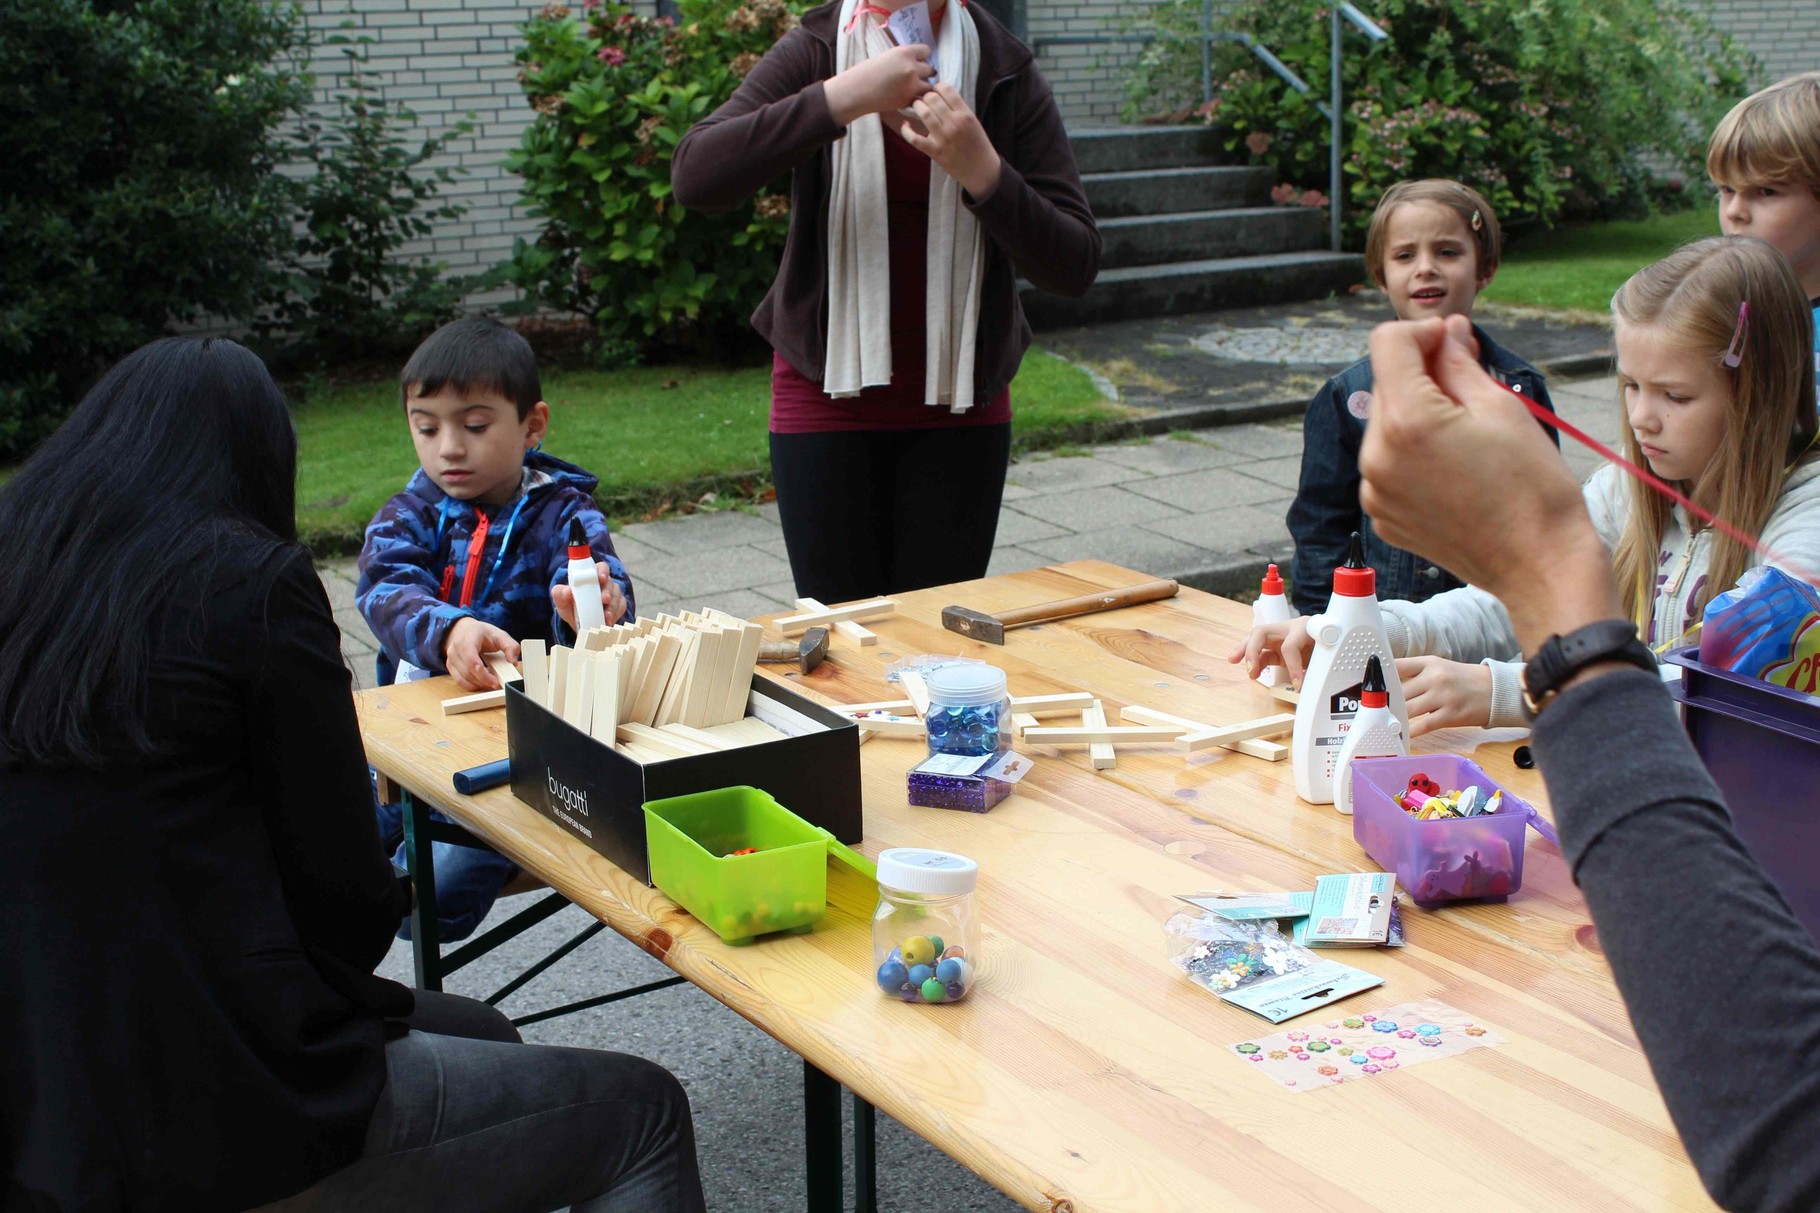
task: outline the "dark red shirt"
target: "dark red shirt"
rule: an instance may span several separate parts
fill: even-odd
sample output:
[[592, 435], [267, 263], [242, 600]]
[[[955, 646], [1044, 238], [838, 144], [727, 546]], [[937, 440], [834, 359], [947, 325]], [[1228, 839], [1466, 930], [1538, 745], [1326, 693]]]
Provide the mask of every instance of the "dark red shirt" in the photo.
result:
[[931, 161], [887, 127], [883, 133], [888, 225], [892, 367], [892, 383], [863, 390], [859, 396], [835, 400], [818, 383], [801, 374], [779, 354], [774, 353], [770, 429], [774, 434], [999, 424], [1011, 421], [1009, 389], [959, 414], [924, 403], [927, 234]]

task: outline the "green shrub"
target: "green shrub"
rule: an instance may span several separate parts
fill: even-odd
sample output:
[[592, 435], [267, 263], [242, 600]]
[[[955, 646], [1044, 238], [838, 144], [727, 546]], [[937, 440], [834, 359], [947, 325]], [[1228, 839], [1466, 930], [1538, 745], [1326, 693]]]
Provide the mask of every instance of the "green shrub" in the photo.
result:
[[525, 44], [518, 53], [524, 91], [538, 114], [508, 164], [524, 178], [524, 194], [532, 214], [545, 221], [541, 237], [516, 246], [511, 274], [532, 303], [578, 313], [592, 319], [604, 361], [629, 360], [656, 346], [740, 329], [773, 278], [788, 216], [788, 194], [767, 192], [731, 213], [710, 215], [684, 211], [671, 197], [670, 164], [675, 146], [691, 126], [725, 101], [766, 50], [796, 23], [801, 7], [792, 0], [682, 0], [680, 23], [637, 16], [625, 4], [590, 2], [577, 12], [553, 3], [524, 26]]
[[[1379, 195], [1399, 179], [1435, 176], [1458, 178], [1481, 190], [1510, 227], [1641, 212], [1650, 200], [1649, 162], [1666, 163], [1701, 181], [1706, 137], [1723, 112], [1748, 90], [1756, 63], [1714, 27], [1696, 0], [1376, 0], [1362, 7], [1391, 35], [1387, 43], [1371, 44], [1348, 26], [1342, 60], [1346, 108], [1344, 216], [1350, 236], [1357, 241]], [[1232, 9], [1216, 27], [1247, 33], [1274, 52], [1315, 89], [1314, 95], [1298, 95], [1238, 45], [1216, 47], [1213, 100], [1201, 107], [1198, 46], [1173, 37], [1151, 45], [1128, 76], [1128, 116], [1190, 104], [1219, 133], [1234, 162], [1271, 166], [1282, 181], [1280, 198], [1298, 193], [1309, 203], [1328, 185], [1329, 127], [1314, 101], [1326, 99], [1330, 74], [1329, 17], [1323, 0], [1254, 0]], [[1199, 31], [1200, 0], [1167, 0], [1157, 10], [1156, 29], [1178, 35]]]
[[467, 208], [435, 199], [460, 170], [441, 166], [425, 171], [424, 165], [473, 128], [467, 120], [415, 143], [405, 134], [417, 117], [406, 105], [387, 102], [374, 87], [368, 67], [370, 36], [330, 35], [322, 45], [338, 48], [348, 65], [328, 115], [307, 114], [298, 125], [291, 154], [293, 161], [315, 170], [298, 184], [299, 236], [282, 266], [285, 295], [261, 320], [262, 332], [279, 334], [305, 356], [349, 358], [401, 353], [458, 312], [462, 298], [489, 277], [446, 277], [446, 264], [404, 256], [405, 244], [430, 235], [436, 222], [459, 219]]
[[253, 314], [275, 289], [272, 264], [291, 244], [291, 186], [276, 170], [285, 158], [281, 127], [307, 97], [307, 80], [299, 64], [305, 38], [296, 8], [263, 0], [147, 0], [129, 5], [81, 0], [35, 0], [0, 4], [0, 287], [0, 458], [20, 455], [52, 428], [101, 368], [175, 322]]

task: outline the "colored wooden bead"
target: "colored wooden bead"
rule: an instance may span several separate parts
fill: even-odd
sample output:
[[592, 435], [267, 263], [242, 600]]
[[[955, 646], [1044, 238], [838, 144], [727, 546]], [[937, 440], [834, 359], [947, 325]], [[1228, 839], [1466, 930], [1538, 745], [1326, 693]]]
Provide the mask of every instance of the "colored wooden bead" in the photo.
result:
[[933, 1003], [938, 1003], [948, 1000], [948, 990], [940, 981], [932, 977], [921, 984], [920, 991], [925, 1001]]
[[905, 940], [901, 949], [905, 963], [911, 966], [928, 965], [936, 958], [937, 950], [927, 936], [912, 936]]
[[879, 967], [877, 974], [877, 982], [884, 992], [895, 995], [899, 993], [908, 980], [908, 969], [899, 961], [888, 961]]
[[934, 976], [945, 984], [951, 983], [961, 980], [964, 967], [963, 962], [957, 959], [946, 959], [939, 962], [934, 968]]
[[914, 964], [908, 967], [907, 978], [912, 985], [920, 987], [930, 980], [934, 979], [934, 970], [928, 964]]

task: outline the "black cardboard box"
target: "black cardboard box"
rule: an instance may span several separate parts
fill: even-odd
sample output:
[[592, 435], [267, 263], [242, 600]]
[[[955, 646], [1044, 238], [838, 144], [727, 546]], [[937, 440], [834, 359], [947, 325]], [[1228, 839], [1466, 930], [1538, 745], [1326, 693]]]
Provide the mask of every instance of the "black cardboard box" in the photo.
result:
[[789, 734], [783, 739], [643, 765], [614, 750], [528, 698], [516, 683], [508, 685], [505, 698], [513, 793], [630, 874], [650, 884], [642, 805], [649, 801], [723, 787], [747, 785], [762, 789], [806, 821], [827, 829], [844, 843], [859, 843], [863, 833], [858, 728], [852, 721], [755, 674], [747, 711]]

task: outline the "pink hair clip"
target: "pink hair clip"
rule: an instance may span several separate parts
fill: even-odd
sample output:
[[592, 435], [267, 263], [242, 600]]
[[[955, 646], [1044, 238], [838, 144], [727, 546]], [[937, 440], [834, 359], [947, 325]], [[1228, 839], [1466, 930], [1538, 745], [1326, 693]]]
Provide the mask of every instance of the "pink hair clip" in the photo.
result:
[[1735, 369], [1741, 365], [1742, 355], [1747, 333], [1748, 309], [1748, 300], [1740, 302], [1736, 328], [1730, 345], [1722, 360], [1726, 367]]

